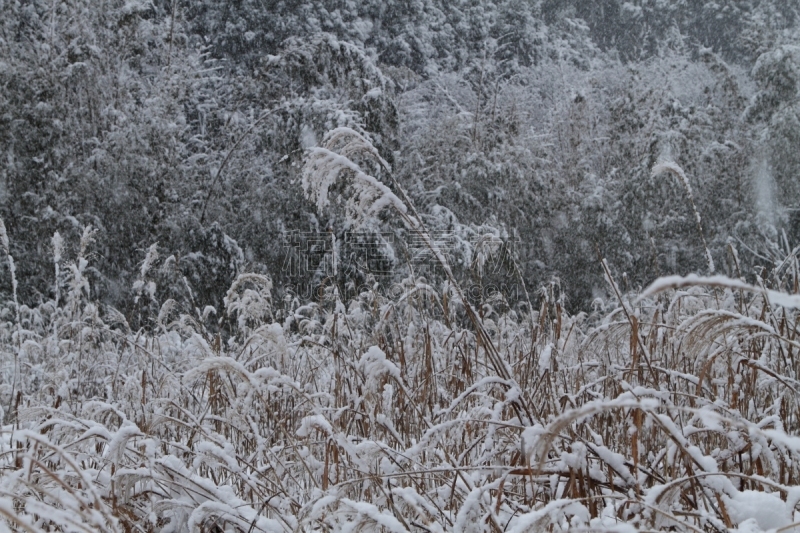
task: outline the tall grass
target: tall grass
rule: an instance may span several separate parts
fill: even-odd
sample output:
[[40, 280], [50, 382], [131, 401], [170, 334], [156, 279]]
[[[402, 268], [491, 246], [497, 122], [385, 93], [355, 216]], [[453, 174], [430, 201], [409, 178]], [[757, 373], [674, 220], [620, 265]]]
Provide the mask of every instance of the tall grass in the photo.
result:
[[[798, 342], [798, 261], [795, 253], [754, 284], [718, 276], [661, 279], [640, 295], [622, 294], [602, 261], [615, 302], [606, 314], [569, 316], [551, 290], [542, 290], [535, 310], [523, 315], [485, 305], [474, 309], [453, 277], [440, 290], [412, 278], [401, 281], [393, 299], [374, 289], [345, 302], [331, 289], [319, 303], [274, 308], [269, 277], [244, 273], [232, 284], [218, 323], [213, 313], [171, 300], [163, 303], [151, 331], [131, 331], [123, 315], [89, 300], [83, 273], [92, 235], [86, 231], [76, 262], [58, 272], [56, 299], [32, 308], [10, 302], [0, 324], [1, 404], [9, 407], [0, 443], [0, 529], [16, 531], [162, 531], [166, 532], [355, 531], [706, 531], [791, 529], [800, 495], [800, 426]], [[395, 208], [408, 226], [424, 236], [426, 231], [407, 199], [371, 178], [350, 208], [362, 214], [389, 206]], [[339, 149], [368, 153], [367, 140], [341, 134], [316, 158], [332, 172], [321, 181], [326, 188], [344, 172], [351, 180], [367, 174]], [[149, 291], [143, 279], [158, 257], [154, 247], [142, 268], [141, 295]]]

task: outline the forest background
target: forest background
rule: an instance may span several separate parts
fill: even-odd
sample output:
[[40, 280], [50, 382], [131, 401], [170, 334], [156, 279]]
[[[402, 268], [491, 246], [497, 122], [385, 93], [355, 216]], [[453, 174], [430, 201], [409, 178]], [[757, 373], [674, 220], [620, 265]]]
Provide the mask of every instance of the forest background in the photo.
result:
[[[151, 270], [153, 302], [170, 298], [218, 307], [238, 272], [270, 274], [279, 300], [302, 286], [316, 287], [331, 277], [330, 234], [338, 238], [337, 254], [347, 258], [358, 238], [373, 243], [368, 260], [382, 264], [377, 281], [391, 283], [413, 273], [408, 233], [378, 216], [357, 231], [336, 208], [319, 213], [303, 196], [300, 179], [305, 152], [335, 127], [351, 127], [369, 139], [392, 167], [391, 182], [407, 191], [431, 230], [446, 235], [453, 268], [469, 269], [474, 237], [489, 232], [507, 244], [521, 276], [532, 290], [561, 279], [568, 310], [587, 310], [594, 299], [608, 295], [598, 256], [634, 291], [661, 275], [709, 271], [706, 246], [718, 271], [732, 274], [731, 242], [738, 250], [744, 271], [779, 260], [800, 236], [800, 156], [798, 4], [784, 1], [572, 1], [530, 0], [441, 2], [436, 0], [278, 2], [272, 1], [196, 2], [76, 0], [70, 2], [1, 0], [0, 13], [0, 214], [8, 229], [22, 300], [33, 305], [53, 297], [51, 236], [58, 231], [73, 259], [85, 227], [96, 229], [96, 243], [87, 273], [93, 298], [124, 311], [134, 326], [133, 302], [144, 286], [134, 285], [147, 250], [156, 243], [161, 268]], [[374, 279], [364, 268], [337, 271], [340, 292]], [[653, 166], [666, 159], [682, 166], [690, 188], [670, 174], [652, 175]], [[6, 264], [0, 280], [1, 299], [10, 298], [11, 278]], [[324, 236], [322, 249], [297, 240], [308, 235]], [[703, 223], [695, 222], [692, 199]], [[510, 280], [506, 264], [498, 275]]]

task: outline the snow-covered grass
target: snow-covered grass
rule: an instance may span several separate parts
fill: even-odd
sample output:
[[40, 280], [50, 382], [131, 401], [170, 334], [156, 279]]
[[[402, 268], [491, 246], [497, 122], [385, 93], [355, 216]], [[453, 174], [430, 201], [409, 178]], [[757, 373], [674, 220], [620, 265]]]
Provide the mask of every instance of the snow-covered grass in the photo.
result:
[[483, 306], [479, 319], [485, 334], [477, 334], [456, 291], [438, 295], [406, 279], [403, 296], [392, 300], [369, 290], [350, 302], [338, 301], [335, 291], [319, 304], [292, 307], [281, 323], [273, 323], [268, 278], [244, 275], [231, 289], [221, 327], [210, 314], [165, 301], [151, 331], [130, 332], [123, 316], [87, 300], [82, 257], [72, 266], [64, 296], [31, 309], [9, 302], [1, 330], [4, 425], [0, 442], [0, 515], [14, 531], [533, 531], [589, 528], [593, 530], [761, 530], [791, 526], [800, 494], [797, 310], [788, 296], [798, 285], [795, 257], [757, 286], [724, 278], [669, 278], [657, 283], [640, 298], [621, 295], [617, 307], [601, 319], [569, 316], [544, 292], [537, 311], [524, 316]]
[[349, 206], [357, 218], [393, 207], [409, 229], [423, 236], [448, 277], [438, 290], [424, 280], [404, 279], [392, 299], [371, 289], [346, 302], [331, 288], [318, 303], [287, 302], [282, 309], [273, 304], [269, 277], [245, 273], [234, 282], [219, 313], [175, 301], [155, 302], [146, 272], [158, 258], [152, 247], [142, 268], [137, 304], [153, 311], [150, 330], [132, 331], [123, 315], [90, 300], [85, 272], [93, 232], [85, 231], [78, 257], [58, 273], [56, 298], [31, 308], [8, 301], [0, 325], [0, 397], [4, 421], [0, 446], [0, 531], [161, 531], [165, 532], [378, 531], [522, 532], [579, 530], [788, 531], [800, 518], [794, 509], [800, 498], [800, 379], [797, 298], [800, 271], [796, 254], [754, 283], [720, 277], [664, 278], [638, 296], [622, 294], [602, 261], [614, 299], [606, 314], [569, 316], [551, 290], [541, 290], [535, 308], [523, 313], [495, 303], [470, 303], [402, 191], [393, 192], [349, 159], [348, 149], [369, 156], [368, 140], [340, 131], [309, 159], [325, 175], [306, 174], [306, 190], [318, 202], [340, 175], [353, 177], [359, 203]]
[[[619, 531], [676, 529], [756, 531], [791, 526], [800, 494], [797, 310], [775, 291], [794, 292], [797, 259], [792, 258], [759, 286], [722, 278], [670, 278], [655, 284], [641, 299], [621, 295], [618, 307], [601, 319], [568, 316], [544, 293], [537, 311], [523, 316], [483, 306], [480, 319], [487, 336], [477, 335], [455, 290], [444, 297], [405, 281], [405, 296], [390, 300], [371, 290], [346, 303], [333, 294], [319, 304], [293, 307], [282, 323], [271, 322], [268, 279], [244, 275], [232, 288], [222, 326], [175, 302], [165, 302], [152, 331], [130, 332], [122, 316], [87, 300], [79, 260], [62, 301], [14, 311], [11, 301], [0, 329], [3, 365], [0, 514], [14, 531], [530, 531], [580, 529]], [[509, 375], [497, 374], [498, 356]]]

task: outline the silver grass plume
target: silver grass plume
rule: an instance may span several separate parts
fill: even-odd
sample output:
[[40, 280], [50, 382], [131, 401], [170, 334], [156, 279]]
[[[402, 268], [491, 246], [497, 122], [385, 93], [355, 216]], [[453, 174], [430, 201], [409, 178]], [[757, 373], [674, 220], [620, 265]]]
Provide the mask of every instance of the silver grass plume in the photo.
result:
[[307, 197], [315, 202], [320, 211], [329, 204], [328, 191], [343, 171], [353, 176], [352, 182], [355, 192], [347, 204], [348, 217], [354, 220], [359, 220], [366, 216], [375, 215], [385, 207], [393, 207], [401, 213], [407, 213], [407, 206], [389, 188], [374, 177], [365, 172], [354, 160], [366, 157], [375, 161], [387, 171], [391, 170], [389, 165], [379, 154], [373, 145], [363, 136], [350, 128], [339, 127], [326, 134], [321, 147], [314, 147], [309, 149], [302, 175], [302, 186]]
[[652, 169], [651, 176], [654, 177], [664, 173], [670, 173], [676, 176], [686, 191], [691, 204], [698, 230], [704, 247], [709, 273], [715, 273], [715, 266], [705, 238], [700, 215], [695, 203], [693, 192], [687, 176], [681, 167], [673, 161], [663, 161], [656, 164]]

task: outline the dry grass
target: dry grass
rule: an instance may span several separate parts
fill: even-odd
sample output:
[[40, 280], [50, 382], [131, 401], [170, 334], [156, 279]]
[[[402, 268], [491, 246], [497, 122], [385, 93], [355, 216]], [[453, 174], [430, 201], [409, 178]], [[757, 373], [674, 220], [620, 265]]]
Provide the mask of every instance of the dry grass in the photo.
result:
[[[724, 530], [737, 526], [741, 496], [756, 490], [784, 504], [786, 525], [798, 496], [798, 411], [797, 314], [793, 308], [772, 306], [767, 291], [739, 289], [737, 283], [671, 288], [637, 302], [620, 295], [620, 306], [591, 328], [584, 317], [570, 317], [545, 296], [533, 316], [518, 317], [484, 308], [482, 323], [487, 335], [476, 335], [455, 292], [446, 298], [408, 280], [404, 297], [391, 301], [370, 291], [351, 302], [328, 301], [294, 310], [283, 324], [269, 323], [264, 279], [251, 276], [238, 281], [228, 298], [230, 339], [206, 332], [201, 316], [165, 309], [158, 331], [134, 333], [73, 290], [62, 304], [20, 309], [1, 329], [5, 371], [3, 403], [9, 425], [4, 427], [0, 511], [13, 531], [294, 531], [327, 530], [532, 531], [576, 528], [611, 529], [624, 522], [642, 530]], [[799, 280], [777, 273], [770, 282], [774, 288], [793, 289]], [[21, 369], [14, 397], [10, 397], [14, 357]], [[498, 356], [509, 375], [497, 374]]]

